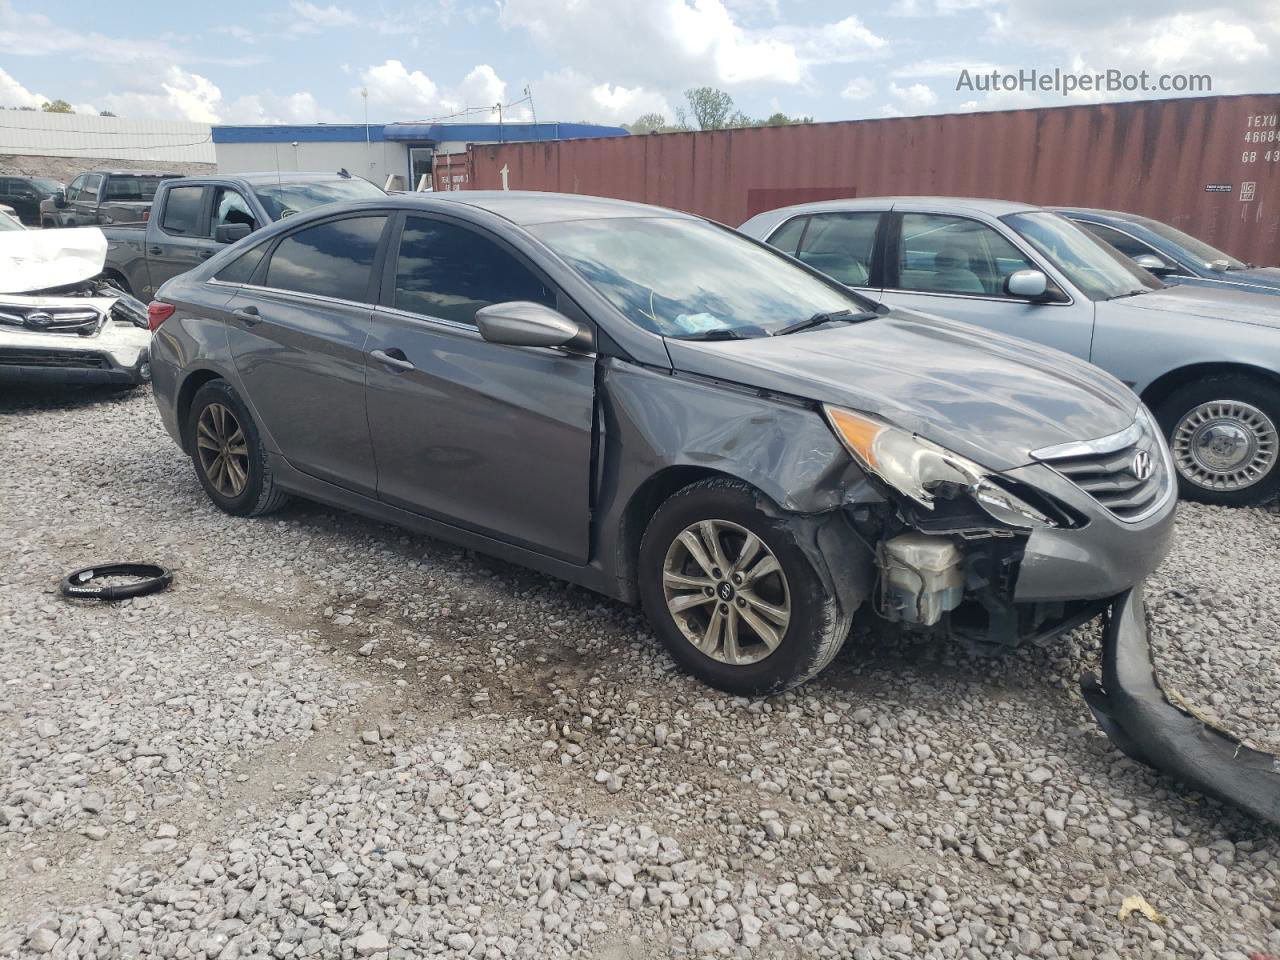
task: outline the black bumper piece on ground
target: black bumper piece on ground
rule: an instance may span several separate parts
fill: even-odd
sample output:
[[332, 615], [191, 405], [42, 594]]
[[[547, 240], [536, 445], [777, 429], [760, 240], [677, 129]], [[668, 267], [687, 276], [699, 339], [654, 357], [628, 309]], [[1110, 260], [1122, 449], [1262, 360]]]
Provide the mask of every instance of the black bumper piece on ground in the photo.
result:
[[1260, 819], [1280, 826], [1280, 757], [1255, 750], [1167, 699], [1156, 676], [1147, 636], [1142, 589], [1140, 585], [1120, 595], [1112, 605], [1104, 631], [1101, 684], [1092, 672], [1081, 679], [1082, 694], [1100, 725], [1112, 741], [1129, 757], [1163, 772], [1207, 795], [1239, 807]]

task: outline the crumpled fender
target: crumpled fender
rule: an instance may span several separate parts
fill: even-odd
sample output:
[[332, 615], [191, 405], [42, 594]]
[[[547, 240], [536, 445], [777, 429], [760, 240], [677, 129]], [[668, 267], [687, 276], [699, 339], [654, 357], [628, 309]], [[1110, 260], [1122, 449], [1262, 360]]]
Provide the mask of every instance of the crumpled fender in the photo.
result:
[[1110, 611], [1104, 633], [1101, 683], [1091, 671], [1080, 679], [1083, 696], [1108, 737], [1129, 757], [1165, 773], [1207, 795], [1242, 808], [1259, 819], [1280, 825], [1280, 757], [1253, 749], [1167, 698], [1155, 673], [1147, 635], [1141, 583], [1117, 598]]

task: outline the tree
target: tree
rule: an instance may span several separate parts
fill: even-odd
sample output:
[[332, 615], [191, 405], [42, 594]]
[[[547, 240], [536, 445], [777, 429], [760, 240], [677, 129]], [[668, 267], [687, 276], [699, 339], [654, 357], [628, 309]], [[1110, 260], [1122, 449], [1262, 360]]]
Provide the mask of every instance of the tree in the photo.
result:
[[689, 105], [689, 109], [700, 130], [712, 130], [724, 128], [734, 106], [732, 98], [728, 93], [711, 87], [704, 86], [685, 90], [685, 96]]
[[777, 112], [757, 123], [761, 126], [782, 126], [807, 123], [812, 123], [814, 118], [807, 116], [793, 118], [781, 112]]
[[99, 116], [104, 117], [116, 117], [117, 115], [112, 112], [108, 110], [103, 110], [99, 112]]
[[58, 99], [51, 102], [45, 102], [41, 108], [44, 112], [67, 114], [72, 114], [75, 112], [69, 103], [62, 99]]
[[654, 112], [644, 114], [626, 128], [633, 134], [645, 134], [659, 131], [667, 126], [666, 118], [662, 114]]

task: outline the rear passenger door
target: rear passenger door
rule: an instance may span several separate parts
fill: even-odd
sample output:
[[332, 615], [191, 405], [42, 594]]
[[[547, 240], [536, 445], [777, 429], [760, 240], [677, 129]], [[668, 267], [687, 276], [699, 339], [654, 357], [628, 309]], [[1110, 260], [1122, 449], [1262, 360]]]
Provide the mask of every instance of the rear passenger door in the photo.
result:
[[[951, 318], [1048, 345], [1089, 360], [1094, 313], [1092, 300], [1074, 302], [1057, 286], [1042, 265], [992, 226], [971, 217], [937, 213], [895, 212], [886, 245], [884, 302], [892, 305]], [[1019, 270], [1038, 270], [1050, 277], [1050, 288], [1061, 302], [1036, 302], [1010, 295], [1004, 287], [1009, 275]]]
[[378, 468], [378, 496], [387, 503], [573, 563], [585, 563], [588, 553], [595, 355], [588, 350], [510, 346], [486, 342], [475, 325], [476, 310], [493, 303], [524, 300], [555, 307], [587, 327], [589, 323], [528, 260], [494, 236], [474, 226], [440, 216], [406, 212], [385, 268], [381, 302], [375, 312], [367, 347], [367, 414]]
[[147, 224], [147, 257], [150, 285], [146, 291], [148, 295], [172, 277], [191, 269], [213, 254], [216, 246], [209, 236], [209, 220], [206, 209], [206, 198], [210, 189], [202, 185], [189, 185], [170, 188], [163, 195], [157, 218]]
[[[271, 443], [297, 470], [319, 479], [370, 496], [376, 495], [376, 474], [365, 405], [365, 348], [377, 286], [375, 269], [389, 216], [384, 212], [363, 212], [310, 223], [269, 242], [269, 250], [254, 264], [260, 247], [253, 247], [219, 273], [214, 282], [239, 285], [224, 308], [229, 345], [249, 403], [271, 439]], [[243, 272], [239, 260], [250, 260]]]

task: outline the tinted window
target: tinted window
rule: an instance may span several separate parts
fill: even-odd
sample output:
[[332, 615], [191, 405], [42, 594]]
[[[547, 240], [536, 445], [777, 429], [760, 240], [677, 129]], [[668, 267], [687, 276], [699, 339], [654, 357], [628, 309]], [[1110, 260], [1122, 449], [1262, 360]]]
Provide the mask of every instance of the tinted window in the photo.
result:
[[140, 202], [153, 200], [159, 184], [165, 179], [172, 179], [173, 177], [146, 175], [113, 175], [107, 180], [105, 198], [110, 200]]
[[788, 221], [769, 238], [768, 242], [773, 246], [791, 255], [795, 255], [809, 218], [803, 216], [794, 218]]
[[102, 181], [102, 176], [95, 174], [86, 177], [81, 189], [80, 199], [96, 199], [99, 191], [99, 187]]
[[198, 233], [204, 188], [199, 186], [173, 188], [169, 191], [164, 203], [164, 210], [161, 225], [165, 232], [183, 235], [194, 235]]
[[396, 268], [393, 305], [400, 309], [461, 323], [473, 324], [476, 311], [489, 304], [520, 300], [555, 306], [554, 292], [511, 254], [484, 236], [455, 224], [410, 216], [406, 220], [400, 244]]
[[930, 214], [906, 214], [902, 217], [898, 288], [905, 290], [985, 296], [1007, 296], [1003, 285], [1010, 274], [1019, 270], [1038, 269], [1007, 240], [993, 229], [977, 221], [965, 218]]
[[215, 275], [215, 279], [229, 283], [248, 283], [252, 278], [267, 249], [268, 244], [263, 243], [246, 252], [233, 260]]
[[1135, 258], [1142, 255], [1155, 253], [1151, 247], [1120, 231], [1100, 224], [1084, 221], [1072, 221], [1096, 237], [1109, 244], [1130, 258]]
[[678, 217], [630, 217], [626, 218], [556, 222], [531, 226], [532, 231], [638, 326], [665, 336], [714, 336], [730, 330], [739, 337], [761, 336], [819, 313], [866, 310], [869, 302], [799, 267], [789, 259], [734, 232], [697, 219]]
[[865, 286], [869, 279], [876, 232], [881, 213], [876, 212], [859, 212], [855, 213], [832, 213], [813, 216], [803, 239], [803, 245], [798, 254], [799, 259], [845, 284], [853, 286]]
[[283, 239], [272, 255], [267, 271], [266, 286], [361, 302], [367, 301], [371, 269], [386, 216], [378, 215], [331, 221], [301, 230]]

